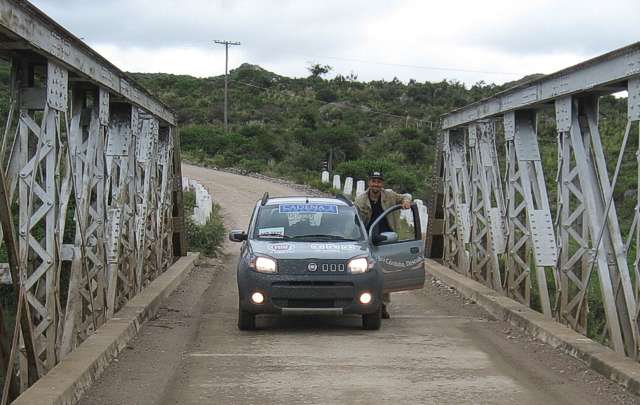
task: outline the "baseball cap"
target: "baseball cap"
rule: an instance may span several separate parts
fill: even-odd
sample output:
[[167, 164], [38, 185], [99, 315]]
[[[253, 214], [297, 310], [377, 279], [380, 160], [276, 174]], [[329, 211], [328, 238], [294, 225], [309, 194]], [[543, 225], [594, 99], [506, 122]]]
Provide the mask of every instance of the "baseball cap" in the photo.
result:
[[369, 176], [369, 179], [377, 179], [384, 180], [384, 176], [382, 172], [380, 171], [372, 171]]

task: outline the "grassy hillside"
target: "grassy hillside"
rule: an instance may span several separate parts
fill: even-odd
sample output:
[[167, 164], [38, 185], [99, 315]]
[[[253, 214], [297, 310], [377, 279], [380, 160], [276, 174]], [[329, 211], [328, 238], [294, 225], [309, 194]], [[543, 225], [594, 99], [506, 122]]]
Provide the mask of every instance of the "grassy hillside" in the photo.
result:
[[[133, 74], [142, 84], [176, 110], [181, 127], [183, 153], [186, 158], [218, 166], [232, 166], [316, 184], [322, 161], [332, 160], [334, 170], [344, 176], [351, 175], [363, 178], [373, 167], [387, 171], [389, 185], [398, 190], [428, 200], [431, 193], [425, 181], [433, 165], [440, 116], [453, 109], [489, 96], [518, 82], [498, 86], [481, 82], [469, 88], [456, 81], [428, 82], [421, 83], [411, 80], [406, 84], [398, 80], [361, 82], [353, 75], [324, 79], [316, 72], [307, 78], [294, 79], [278, 75], [254, 65], [245, 64], [230, 72], [229, 111], [230, 134], [223, 134], [223, 95], [224, 81], [222, 76], [202, 79], [168, 74]], [[602, 101], [603, 131], [607, 152], [616, 153], [624, 123], [625, 101], [607, 97]], [[555, 128], [550, 110], [540, 118], [540, 141], [550, 181], [555, 169]], [[620, 178], [624, 185], [620, 193], [635, 185], [635, 180]], [[519, 81], [525, 81], [537, 76], [533, 74]], [[556, 185], [550, 184], [552, 195]]]
[[468, 89], [459, 82], [419, 83], [414, 81], [404, 84], [398, 80], [361, 82], [354, 76], [326, 80], [318, 75], [297, 79], [280, 76], [253, 65], [245, 64], [230, 73], [229, 113], [230, 133], [226, 136], [223, 131], [223, 77], [202, 79], [164, 74], [134, 74], [139, 81], [175, 109], [181, 124], [182, 146], [187, 158], [219, 166], [233, 166], [307, 182], [316, 181], [322, 162], [331, 158], [334, 168], [343, 175], [364, 176], [371, 168], [378, 167], [388, 172], [390, 186], [426, 198], [429, 190], [424, 181], [433, 163], [439, 117], [448, 110], [485, 97], [501, 88], [481, 83]]

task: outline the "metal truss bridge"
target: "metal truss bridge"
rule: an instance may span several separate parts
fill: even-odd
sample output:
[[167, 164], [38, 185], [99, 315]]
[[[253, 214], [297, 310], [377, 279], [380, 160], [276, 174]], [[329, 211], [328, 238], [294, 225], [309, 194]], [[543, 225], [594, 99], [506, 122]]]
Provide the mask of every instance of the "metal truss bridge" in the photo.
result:
[[[175, 257], [187, 254], [183, 234], [179, 141], [174, 113], [125, 74], [28, 2], [1, 0], [0, 5], [0, 56], [11, 64], [8, 114], [5, 119], [0, 147], [0, 219], [3, 241], [17, 303], [20, 334], [15, 334], [11, 347], [0, 347], [0, 367], [17, 364], [20, 378], [11, 385], [12, 396], [25, 389], [52, 368], [173, 262]], [[3, 331], [0, 321], [0, 336], [13, 331]]]
[[[635, 194], [635, 216], [627, 234], [622, 234], [613, 198], [613, 192], [630, 136], [638, 137], [638, 122], [640, 118], [640, 42], [549, 75], [524, 83], [494, 96], [459, 109], [444, 116], [438, 156], [433, 175], [435, 198], [431, 208], [427, 249], [431, 257], [440, 258], [450, 267], [528, 306], [535, 294], [541, 312], [585, 334], [587, 330], [588, 290], [600, 290], [607, 324], [601, 336], [617, 352], [637, 359], [639, 339], [638, 317], [640, 292], [640, 234], [638, 201], [640, 194]], [[618, 156], [605, 156], [599, 128], [598, 98], [623, 91], [628, 91], [627, 122]], [[557, 131], [557, 172], [544, 167], [538, 144], [537, 123], [542, 115], [553, 121]], [[556, 186], [556, 198], [551, 202], [546, 188], [554, 182]], [[617, 162], [611, 177], [606, 162]], [[640, 160], [637, 147], [633, 151]], [[555, 290], [551, 297], [549, 286]]]
[[[125, 74], [28, 2], [15, 0], [0, 0], [0, 57], [11, 65], [9, 100], [0, 143], [0, 225], [2, 233], [2, 253], [6, 255], [17, 306], [17, 332], [2, 330], [3, 310], [0, 306], [0, 367], [17, 376], [2, 394], [4, 398], [15, 397], [54, 367], [185, 252], [179, 138], [174, 113]], [[433, 179], [434, 189], [426, 244], [429, 256], [519, 302], [530, 305], [536, 296], [536, 309], [584, 334], [587, 330], [588, 292], [596, 282], [603, 301], [606, 324], [602, 337], [617, 352], [637, 360], [640, 335], [638, 320], [640, 292], [640, 194], [636, 195], [635, 217], [627, 235], [623, 235], [612, 196], [628, 140], [637, 133], [640, 116], [640, 44], [635, 44], [524, 84], [445, 115]], [[613, 177], [606, 163], [616, 157], [605, 156], [598, 124], [598, 98], [622, 91], [628, 91], [627, 123]], [[537, 124], [540, 114], [556, 119], [558, 152], [557, 173], [545, 170], [538, 145]], [[546, 185], [556, 182], [555, 198], [551, 202]], [[8, 346], [3, 344], [3, 335], [14, 337]]]

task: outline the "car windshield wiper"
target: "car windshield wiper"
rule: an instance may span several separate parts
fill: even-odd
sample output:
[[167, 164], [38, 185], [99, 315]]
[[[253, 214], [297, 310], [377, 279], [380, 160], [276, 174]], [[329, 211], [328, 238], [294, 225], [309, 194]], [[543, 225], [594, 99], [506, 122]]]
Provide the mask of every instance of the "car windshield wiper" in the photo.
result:
[[303, 235], [298, 235], [290, 237], [291, 239], [312, 238], [321, 238], [339, 241], [357, 241], [357, 239], [347, 238], [338, 235], [316, 234], [307, 234]]

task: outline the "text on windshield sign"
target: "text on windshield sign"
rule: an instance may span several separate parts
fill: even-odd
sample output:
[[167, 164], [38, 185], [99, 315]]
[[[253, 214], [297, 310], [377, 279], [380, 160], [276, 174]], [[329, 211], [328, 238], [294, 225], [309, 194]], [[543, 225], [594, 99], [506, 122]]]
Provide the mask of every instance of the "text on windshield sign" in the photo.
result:
[[279, 213], [315, 213], [338, 214], [338, 206], [329, 204], [279, 204]]

